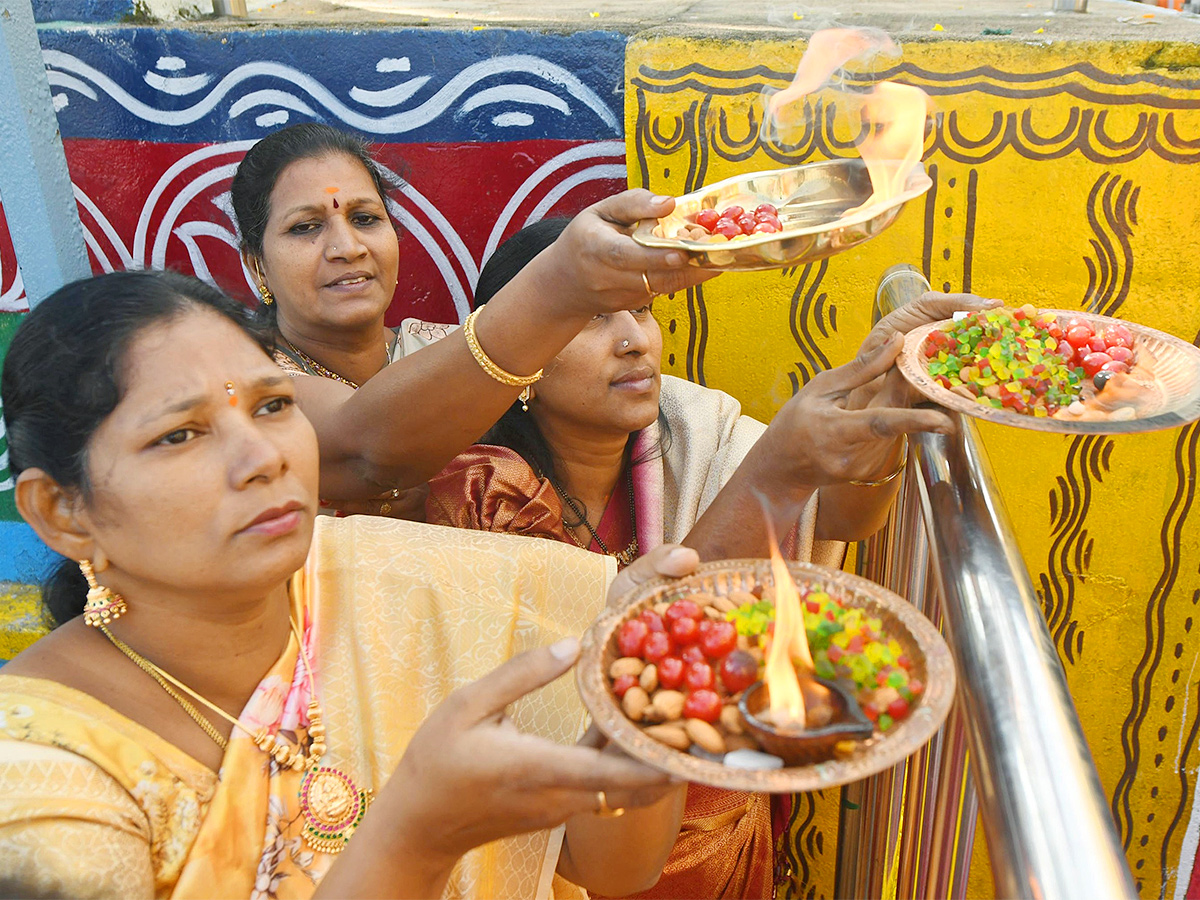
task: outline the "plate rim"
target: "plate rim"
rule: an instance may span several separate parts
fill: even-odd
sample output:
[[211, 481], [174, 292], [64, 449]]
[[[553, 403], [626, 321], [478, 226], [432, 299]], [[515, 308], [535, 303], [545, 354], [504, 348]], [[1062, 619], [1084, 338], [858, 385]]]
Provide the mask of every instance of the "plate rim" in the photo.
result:
[[1197, 380], [1191, 397], [1178, 407], [1157, 412], [1150, 416], [1119, 421], [1073, 421], [1031, 416], [983, 405], [966, 399], [941, 386], [928, 373], [920, 356], [921, 346], [928, 334], [953, 320], [949, 318], [922, 325], [906, 334], [905, 343], [896, 364], [905, 380], [928, 400], [947, 409], [987, 422], [1047, 433], [1109, 435], [1143, 433], [1181, 427], [1200, 419], [1200, 348], [1180, 338], [1152, 327], [1121, 318], [1080, 310], [1066, 310], [1048, 307], [1036, 307], [1038, 314], [1050, 312], [1061, 318], [1079, 317], [1093, 323], [1122, 324], [1135, 333], [1161, 341], [1174, 348], [1191, 361], [1197, 372]]
[[867, 594], [896, 617], [925, 653], [926, 687], [918, 707], [892, 730], [874, 738], [868, 756], [856, 753], [848, 758], [770, 770], [736, 769], [673, 749], [650, 737], [625, 716], [608, 685], [607, 673], [600, 668], [608, 638], [634, 607], [640, 607], [671, 588], [688, 587], [711, 575], [738, 575], [770, 571], [770, 560], [745, 558], [704, 562], [690, 575], [679, 578], [659, 576], [633, 588], [603, 611], [584, 635], [575, 673], [578, 692], [594, 723], [605, 736], [638, 761], [687, 780], [724, 789], [774, 793], [795, 793], [834, 787], [861, 780], [900, 763], [929, 742], [944, 722], [956, 697], [957, 673], [947, 642], [939, 630], [920, 610], [896, 593], [858, 575], [809, 562], [787, 561], [793, 579], [817, 580], [824, 584]]

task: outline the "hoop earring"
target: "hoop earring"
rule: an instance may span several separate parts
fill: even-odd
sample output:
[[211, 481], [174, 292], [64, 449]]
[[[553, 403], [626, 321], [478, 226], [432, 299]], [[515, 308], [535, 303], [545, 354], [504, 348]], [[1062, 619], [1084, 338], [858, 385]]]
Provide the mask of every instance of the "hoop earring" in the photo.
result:
[[127, 606], [124, 597], [97, 583], [91, 560], [81, 560], [77, 562], [89, 586], [84, 612], [85, 624], [92, 627], [99, 627], [108, 624], [127, 612]]

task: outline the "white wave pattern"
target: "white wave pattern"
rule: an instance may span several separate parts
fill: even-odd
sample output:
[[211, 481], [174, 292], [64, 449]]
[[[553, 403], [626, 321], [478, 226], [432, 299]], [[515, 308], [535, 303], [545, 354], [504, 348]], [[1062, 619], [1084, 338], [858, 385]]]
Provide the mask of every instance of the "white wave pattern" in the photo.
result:
[[[162, 174], [143, 202], [131, 244], [127, 244], [96, 201], [76, 184], [74, 194], [85, 218], [84, 239], [102, 270], [165, 267], [171, 236], [181, 240], [195, 275], [210, 284], [216, 284], [206, 252], [218, 245], [237, 252], [239, 244], [227, 187], [243, 154], [256, 142], [240, 141], [201, 147], [180, 158]], [[626, 176], [623, 141], [608, 141], [576, 146], [550, 159], [525, 179], [498, 216], [481, 257], [476, 260], [460, 233], [435, 202], [393, 172], [384, 170], [387, 178], [397, 186], [403, 202], [389, 202], [389, 211], [429, 256], [441, 276], [461, 323], [467, 313], [481, 267], [513, 224], [518, 212], [532, 200], [537, 201], [519, 224], [525, 225], [542, 217], [571, 190], [589, 181], [622, 179]], [[0, 311], [23, 311], [27, 308], [19, 268], [10, 286], [0, 297]], [[224, 184], [227, 189], [211, 198], [211, 217], [184, 216], [195, 199]], [[594, 163], [560, 178], [563, 170], [594, 159]], [[243, 279], [252, 291], [257, 285], [242, 264]]]
[[[0, 450], [0, 492], [11, 491], [15, 488], [15, 481], [12, 477], [9, 468], [9, 455], [6, 441], [5, 443], [4, 449]], [[2, 414], [3, 410], [2, 402], [0, 402], [0, 440], [5, 439], [6, 431]]]
[[[473, 64], [452, 77], [442, 88], [416, 107], [380, 117], [369, 116], [346, 105], [314, 77], [290, 66], [270, 61], [244, 63], [221, 78], [201, 100], [184, 109], [158, 109], [133, 96], [110, 77], [72, 55], [62, 51], [49, 49], [42, 51], [51, 87], [75, 91], [93, 100], [98, 96], [88, 82], [120, 104], [126, 111], [147, 122], [165, 126], [184, 126], [205, 118], [242, 83], [253, 78], [275, 78], [290, 85], [289, 91], [257, 91], [235, 100], [228, 114], [232, 118], [251, 108], [272, 103], [297, 111], [309, 108], [292, 90], [305, 93], [310, 99], [345, 124], [360, 131], [381, 135], [396, 135], [415, 130], [436, 120], [483, 80], [511, 75], [531, 76], [558, 87], [595, 114], [613, 134], [620, 134], [620, 124], [613, 112], [594, 91], [566, 68], [532, 55], [518, 54], [500, 56]], [[468, 96], [464, 106], [495, 90], [497, 100], [507, 91], [509, 99], [561, 110], [567, 103], [554, 93], [543, 92], [555, 102], [533, 96], [529, 85], [516, 83], [502, 87], [486, 88], [473, 97]], [[147, 80], [160, 91], [183, 92], [208, 75], [168, 79], [154, 73], [147, 73]], [[371, 105], [363, 96], [379, 99], [385, 92], [366, 92], [356, 87], [350, 90], [351, 98], [364, 105]], [[394, 96], [408, 100], [401, 91]], [[413, 79], [398, 87], [403, 87], [420, 79]]]

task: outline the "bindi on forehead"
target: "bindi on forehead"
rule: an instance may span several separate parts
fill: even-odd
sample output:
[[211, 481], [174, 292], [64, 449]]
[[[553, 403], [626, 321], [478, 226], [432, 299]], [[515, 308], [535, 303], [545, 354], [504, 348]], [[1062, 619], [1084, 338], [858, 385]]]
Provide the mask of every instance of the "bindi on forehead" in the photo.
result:
[[[325, 186], [325, 192], [331, 195], [336, 195], [340, 190], [340, 188], [336, 186]], [[337, 198], [333, 196], [332, 203], [334, 209], [339, 209], [339, 204]]]

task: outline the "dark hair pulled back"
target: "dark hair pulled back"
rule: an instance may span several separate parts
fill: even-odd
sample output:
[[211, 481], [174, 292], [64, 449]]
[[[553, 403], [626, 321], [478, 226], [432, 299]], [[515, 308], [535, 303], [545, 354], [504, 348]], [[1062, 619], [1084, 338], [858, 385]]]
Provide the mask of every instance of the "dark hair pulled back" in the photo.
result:
[[[14, 478], [28, 468], [42, 469], [64, 488], [78, 492], [85, 500], [91, 495], [87, 467], [87, 448], [94, 432], [114, 410], [124, 393], [124, 359], [133, 340], [144, 330], [198, 308], [210, 310], [234, 322], [269, 351], [269, 340], [254, 326], [245, 308], [204, 282], [170, 271], [132, 271], [111, 273], [66, 284], [35, 307], [18, 327], [5, 358], [0, 385], [11, 472]], [[57, 625], [82, 613], [87, 587], [75, 561], [63, 560], [43, 585], [43, 602]]]
[[[478, 278], [475, 294], [475, 308], [489, 301], [541, 252], [553, 244], [571, 222], [568, 217], [554, 217], [539, 221], [523, 228], [498, 247], [485, 264]], [[523, 411], [519, 400], [513, 404], [481, 439], [481, 443], [507, 447], [521, 455], [540, 476], [554, 478], [556, 466], [553, 451], [533, 416]], [[660, 439], [658, 448], [643, 458], [632, 460], [635, 465], [662, 455], [670, 445], [670, 430], [668, 421], [660, 410], [658, 418]]]
[[[349, 157], [361, 163], [371, 177], [382, 201], [386, 202], [389, 186], [381, 168], [371, 154], [369, 145], [361, 138], [321, 123], [308, 122], [289, 126], [266, 136], [249, 149], [239, 165], [232, 182], [231, 198], [242, 247], [251, 256], [262, 257], [265, 231], [270, 212], [270, 197], [284, 168], [297, 161], [340, 155]], [[260, 305], [257, 314], [264, 322], [274, 322], [273, 306]]]

